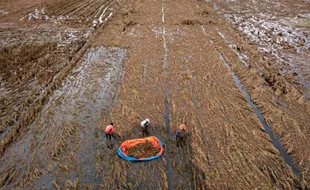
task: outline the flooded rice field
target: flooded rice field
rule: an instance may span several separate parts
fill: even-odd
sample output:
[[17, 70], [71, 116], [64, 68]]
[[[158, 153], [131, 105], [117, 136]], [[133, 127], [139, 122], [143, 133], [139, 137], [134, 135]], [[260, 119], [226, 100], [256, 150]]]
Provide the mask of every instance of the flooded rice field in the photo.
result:
[[[81, 183], [91, 183], [96, 172], [95, 167], [95, 160], [96, 152], [95, 147], [99, 147], [104, 145], [102, 141], [95, 141], [102, 136], [99, 132], [99, 127], [100, 121], [111, 103], [121, 78], [127, 53], [126, 49], [97, 47], [89, 50], [74, 69], [63, 82], [60, 88], [55, 91], [40, 114], [30, 126], [23, 129], [21, 133], [21, 137], [7, 150], [5, 155], [1, 158], [3, 167], [1, 169], [1, 173], [7, 173], [8, 177], [3, 183], [7, 188], [11, 188], [17, 185], [26, 185], [33, 184], [51, 189], [54, 178], [68, 175], [68, 180], [75, 181], [78, 174], [81, 178]], [[76, 159], [76, 165], [74, 165], [72, 159]], [[6, 158], [8, 155], [10, 159]]]
[[[7, 131], [16, 125], [24, 125], [17, 122], [23, 120], [25, 121], [30, 108], [36, 107], [35, 112], [38, 112], [38, 99], [39, 95], [43, 96], [44, 101], [51, 92], [61, 81], [67, 73], [66, 72], [76, 64], [76, 60], [82, 56], [78, 52], [85, 52], [86, 41], [90, 36], [106, 19], [110, 18], [113, 11], [118, 6], [117, 2], [109, 1], [87, 1], [83, 2], [69, 1], [48, 1], [50, 2], [16, 0], [9, 4], [5, 2], [0, 2], [0, 9], [5, 11], [0, 17], [0, 42], [1, 46], [0, 50], [1, 70], [0, 78], [1, 82], [0, 117], [1, 115], [0, 130], [0, 139], [6, 141], [5, 144], [13, 138], [6, 138]], [[92, 21], [101, 21], [94, 27]], [[3, 146], [0, 151], [3, 152]]]
[[299, 178], [300, 178], [299, 174], [300, 172], [299, 170], [294, 164], [291, 157], [289, 156], [279, 140], [276, 136], [272, 133], [271, 128], [266, 122], [265, 118], [264, 117], [257, 107], [258, 106], [254, 103], [249, 94], [245, 88], [236, 74], [232, 71], [230, 66], [225, 59], [220, 51], [219, 50], [219, 55], [225, 65], [231, 74], [237, 86], [244, 95], [248, 103], [257, 117], [264, 127], [264, 128], [266, 132], [270, 137], [273, 142], [274, 147], [278, 150], [281, 155], [286, 163], [290, 166], [294, 174]]
[[310, 47], [310, 1], [234, 1], [213, 1], [211, 0], [210, 3], [223, 15], [225, 19], [233, 24], [237, 29], [241, 31], [250, 42], [256, 44], [258, 49], [264, 53], [264, 57], [265, 59], [274, 61], [273, 67], [282, 75], [292, 83], [305, 95], [305, 100], [310, 101], [310, 67], [309, 63]]
[[[129, 0], [38, 1], [13, 0], [9, 5], [6, 0], [0, 3], [0, 72], [0, 109], [0, 189], [205, 189], [309, 189], [310, 171], [310, 138], [309, 69], [309, 1], [209, 1]], [[150, 162], [128, 162], [117, 156], [116, 150], [123, 140], [143, 137], [139, 123], [146, 118], [150, 119], [150, 135], [154, 135], [164, 143], [165, 152], [161, 158]], [[187, 123], [184, 147], [177, 146], [175, 132], [180, 123]], [[104, 130], [110, 121], [114, 123], [117, 136], [110, 141], [106, 139]]]

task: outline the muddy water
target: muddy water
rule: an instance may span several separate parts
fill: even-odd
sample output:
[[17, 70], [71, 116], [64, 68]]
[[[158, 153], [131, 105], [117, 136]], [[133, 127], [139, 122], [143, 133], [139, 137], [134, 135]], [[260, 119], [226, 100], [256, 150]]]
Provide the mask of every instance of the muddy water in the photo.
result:
[[[0, 67], [4, 71], [0, 75], [1, 84], [0, 85], [1, 90], [0, 105], [0, 134], [2, 133], [1, 141], [4, 138], [8, 139], [7, 131], [15, 126], [22, 121], [28, 111], [23, 111], [33, 108], [33, 102], [52, 81], [59, 76], [60, 70], [63, 74], [63, 67], [75, 63], [79, 56], [79, 52], [88, 39], [93, 36], [102, 23], [106, 23], [109, 19], [117, 6], [119, 2], [111, 0], [92, 0], [74, 1], [70, 0], [68, 1], [50, 1], [46, 2], [38, 1], [17, 1], [10, 4], [0, 3], [1, 9], [8, 10], [0, 18], [0, 42], [1, 46]], [[91, 27], [91, 20], [102, 20], [96, 27]]]
[[71, 120], [80, 125], [95, 125], [95, 123], [101, 116], [101, 111], [112, 102], [112, 92], [115, 92], [116, 87], [113, 85], [117, 83], [121, 76], [122, 67], [124, 66], [124, 60], [127, 50], [116, 48], [108, 48], [100, 47], [98, 48], [92, 48], [86, 55], [83, 60], [83, 64], [74, 70], [72, 75], [64, 82], [64, 86], [60, 89], [56, 91], [54, 96], [47, 106], [43, 113], [47, 113], [52, 118], [46, 118], [42, 121], [46, 123], [50, 122], [61, 126], [63, 122]]
[[[306, 73], [301, 72], [301, 70], [309, 70], [309, 66], [308, 61], [304, 61], [309, 59], [309, 45], [310, 41], [308, 29], [298, 28], [293, 27], [295, 26], [287, 26], [275, 20], [274, 16], [270, 15], [263, 15], [261, 14], [257, 16], [252, 16], [246, 15], [242, 16], [238, 15], [228, 16], [226, 18], [231, 21], [234, 25], [238, 26], [238, 29], [244, 32], [249, 39], [259, 45], [259, 50], [265, 53], [269, 56], [277, 59], [276, 63], [279, 70], [281, 74], [285, 75], [293, 73], [297, 73], [299, 81], [304, 88], [304, 92], [306, 99], [309, 99], [309, 88], [308, 88], [310, 81], [308, 76], [306, 79]], [[244, 21], [239, 21], [240, 18]]]
[[[168, 64], [167, 61], [168, 53], [168, 49], [166, 41], [166, 37], [165, 20], [165, 4], [164, 0], [162, 0], [162, 25], [163, 23], [162, 30], [163, 45], [164, 51], [164, 55], [163, 66], [164, 74], [167, 79], [168, 76], [167, 68]], [[165, 117], [164, 115], [165, 120], [166, 132], [166, 136], [167, 140], [169, 140], [171, 132], [170, 131], [170, 114], [169, 95], [169, 90], [167, 80], [166, 78], [165, 85], [164, 99], [165, 105]], [[169, 147], [169, 143], [167, 143], [166, 148], [167, 150], [165, 154], [167, 157], [167, 175], [168, 189], [174, 189], [173, 185], [172, 176], [172, 166], [170, 158], [171, 156], [169, 151], [170, 151]]]
[[[28, 129], [26, 133], [21, 135], [19, 141], [12, 145], [1, 159], [0, 164], [7, 167], [1, 168], [1, 173], [14, 168], [14, 173], [17, 174], [19, 183], [22, 178], [25, 178], [25, 173], [29, 173], [36, 168], [43, 173], [37, 181], [36, 185], [42, 185], [49, 181], [51, 186], [52, 178], [55, 179], [58, 175], [64, 175], [63, 172], [57, 173], [57, 169], [61, 164], [74, 165], [76, 172], [70, 171], [69, 178], [73, 181], [77, 177], [76, 173], [80, 173], [81, 183], [95, 183], [96, 178], [95, 161], [96, 152], [104, 147], [103, 134], [98, 128], [98, 123], [103, 119], [102, 117], [109, 106], [115, 99], [118, 85], [121, 78], [127, 53], [127, 49], [116, 48], [96, 47], [89, 50], [73, 72], [67, 78], [60, 89], [56, 90], [44, 108], [41, 114]], [[66, 156], [71, 154], [76, 163], [65, 160]], [[47, 166], [49, 172], [46, 172]]]
[[222, 32], [218, 31], [218, 33], [223, 39], [226, 43], [226, 45], [227, 43], [232, 50], [233, 48], [233, 50], [238, 57], [238, 58], [244, 66], [248, 68], [249, 66], [246, 61], [247, 60], [247, 56], [242, 54], [235, 49], [236, 48], [237, 48], [235, 44], [232, 44], [227, 40]]
[[310, 69], [309, 61], [310, 49], [310, 34], [309, 29], [310, 9], [310, 5], [308, 1], [254, 1], [244, 0], [241, 5], [238, 1], [226, 1], [210, 0], [209, 2], [221, 13], [226, 20], [230, 22], [238, 29], [243, 32], [248, 40], [257, 45], [260, 51], [265, 53], [265, 58], [271, 61], [275, 60], [272, 67], [276, 68], [283, 76], [291, 80], [292, 76], [296, 76], [299, 84], [306, 100], [310, 101], [310, 79], [309, 75]]
[[264, 117], [256, 105], [252, 100], [249, 94], [235, 73], [231, 70], [230, 66], [225, 59], [220, 51], [218, 50], [219, 55], [225, 65], [231, 74], [235, 83], [240, 90], [241, 90], [245, 97], [248, 103], [259, 120], [264, 127], [264, 128], [266, 132], [270, 137], [273, 142], [274, 147], [280, 152], [280, 154], [286, 163], [286, 164], [290, 166], [294, 174], [299, 178], [300, 178], [300, 173], [299, 169], [295, 166], [292, 159], [287, 153], [283, 147], [283, 146], [278, 138], [272, 133], [271, 128], [266, 122]]

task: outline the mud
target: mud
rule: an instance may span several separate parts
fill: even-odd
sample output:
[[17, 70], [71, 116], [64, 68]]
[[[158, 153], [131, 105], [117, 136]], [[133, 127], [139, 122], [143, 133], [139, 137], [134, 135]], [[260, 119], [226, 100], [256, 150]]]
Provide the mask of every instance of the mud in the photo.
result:
[[[104, 148], [104, 143], [99, 141], [100, 134], [99, 125], [102, 115], [112, 101], [113, 94], [115, 94], [119, 81], [126, 56], [126, 50], [118, 48], [109, 48], [97, 47], [89, 50], [81, 61], [63, 83], [61, 88], [55, 91], [40, 115], [29, 128], [24, 129], [20, 139], [13, 146], [8, 149], [6, 154], [1, 159], [7, 167], [2, 169], [1, 173], [6, 173], [7, 169], [14, 168], [15, 177], [16, 179], [13, 184], [7, 183], [5, 187], [12, 187], [16, 184], [31, 185], [27, 183], [51, 187], [52, 179], [63, 178], [67, 175], [61, 171], [66, 170], [71, 181], [77, 180], [77, 176], [81, 177], [80, 183], [92, 183], [93, 176], [96, 172], [95, 167], [95, 161], [96, 151], [94, 147], [100, 149]], [[35, 169], [41, 172], [34, 176], [27, 176], [26, 173], [33, 174], [33, 168], [24, 167], [23, 164], [34, 163], [38, 165]], [[6, 159], [6, 155], [15, 155], [15, 159]], [[69, 168], [76, 168], [77, 171], [69, 174]], [[30, 160], [24, 160], [25, 158], [31, 158]], [[54, 177], [45, 178], [51, 175]], [[43, 182], [40, 178], [44, 178]]]
[[[225, 58], [229, 55], [229, 62], [233, 66], [232, 70], [236, 72], [242, 82], [249, 91], [251, 97], [261, 110], [268, 124], [272, 124], [271, 130], [280, 140], [285, 149], [292, 158], [294, 163], [301, 171], [301, 179], [302, 183], [309, 177], [308, 162], [305, 158], [309, 156], [308, 145], [309, 137], [308, 133], [309, 119], [309, 106], [305, 101], [307, 98], [307, 84], [298, 72], [302, 71], [306, 77], [308, 72], [306, 68], [308, 64], [304, 60], [309, 54], [306, 46], [301, 47], [292, 45], [287, 49], [283, 48], [284, 42], [280, 45], [276, 52], [282, 55], [273, 57], [265, 53], [255, 53], [254, 49], [260, 50], [261, 44], [251, 42], [249, 38], [243, 34], [239, 34], [238, 29], [230, 29], [226, 22], [220, 31], [230, 44], [234, 44], [238, 52], [246, 55], [248, 59], [246, 61], [250, 67], [250, 70], [241, 68], [233, 54], [227, 54]], [[289, 1], [285, 3], [281, 2], [286, 7], [286, 11], [290, 10], [291, 14], [282, 14], [276, 11], [270, 12], [265, 12], [265, 15], [273, 15], [273, 19], [268, 20], [268, 16], [265, 16], [266, 22], [270, 22], [278, 26], [275, 30], [292, 27], [291, 25], [283, 25], [282, 18], [292, 18], [300, 14], [304, 14], [309, 6], [304, 6], [299, 10], [294, 9], [296, 5]], [[307, 26], [303, 26], [293, 27], [296, 37], [291, 34], [289, 39], [298, 39], [298, 36], [303, 35], [307, 38]], [[227, 15], [233, 14], [239, 17], [246, 14], [250, 15], [250, 13], [238, 14], [233, 11], [227, 13], [225, 5], [218, 9], [227, 19]], [[295, 63], [293, 64], [283, 64], [278, 61], [288, 60], [284, 57], [291, 57], [289, 60]], [[251, 76], [251, 73], [257, 73], [261, 78]], [[255, 24], [253, 29], [259, 27], [263, 22]], [[259, 19], [263, 14], [253, 13], [254, 18], [257, 14]], [[269, 47], [278, 45], [273, 45], [273, 41], [271, 39]], [[300, 70], [297, 72], [285, 72], [289, 70]], [[236, 27], [241, 27], [242, 25], [235, 24]], [[295, 66], [298, 65], [303, 68], [299, 69]], [[261, 85], [264, 89], [256, 88]], [[296, 52], [299, 48], [303, 51]], [[272, 35], [268, 37], [275, 39]], [[273, 100], [277, 103], [272, 104]], [[248, 22], [245, 18], [244, 22]]]
[[[296, 2], [292, 2], [288, 1], [284, 2], [280, 2], [276, 1], [272, 2], [268, 1], [262, 2], [258, 1], [245, 1], [241, 6], [234, 2], [229, 2], [211, 1], [210, 3], [217, 7], [219, 12], [221, 12], [226, 20], [232, 23], [237, 29], [241, 31], [248, 40], [258, 45], [258, 49], [263, 52], [266, 59], [270, 60], [274, 60], [273, 67], [282, 75], [292, 83], [296, 83], [297, 88], [305, 95], [305, 99], [309, 102], [309, 84], [310, 80], [308, 76], [309, 70], [309, 65], [308, 63], [310, 50], [309, 15], [309, 2], [304, 1]], [[275, 4], [273, 11], [269, 10], [271, 4]]]
[[[221, 68], [221, 59], [211, 56], [218, 53], [212, 47], [207, 45], [214, 37], [212, 31], [207, 27], [207, 34], [200, 33], [201, 29], [200, 24], [190, 25], [174, 24], [181, 23], [185, 19], [174, 16], [186, 12], [184, 7], [188, 7], [186, 15], [191, 18], [197, 18], [196, 12], [200, 12], [194, 3], [181, 2], [182, 6], [165, 1], [165, 9], [170, 10], [165, 12], [165, 18], [155, 17], [155, 10], [162, 13], [162, 2], [146, 2], [138, 5], [133, 3], [132, 7], [136, 7], [134, 13], [129, 15], [132, 21], [140, 23], [131, 27], [131, 31], [135, 31], [135, 36], [129, 31], [123, 33], [123, 27], [118, 25], [121, 21], [122, 14], [128, 14], [126, 9], [122, 10], [116, 18], [115, 22], [106, 28], [105, 35], [110, 37], [97, 42], [111, 45], [116, 44], [127, 47], [132, 47], [130, 51], [131, 55], [126, 68], [130, 73], [125, 72], [124, 81], [121, 88], [119, 99], [119, 108], [113, 110], [114, 120], [121, 121], [120, 126], [135, 126], [138, 121], [146, 117], [151, 117], [151, 123], [155, 122], [159, 128], [155, 128], [154, 133], [167, 143], [172, 142], [166, 136], [167, 127], [161, 128], [166, 125], [166, 103], [169, 102], [169, 115], [171, 131], [183, 120], [187, 120], [190, 126], [191, 138], [190, 145], [185, 149], [184, 154], [174, 146], [169, 144], [168, 150], [174, 152], [170, 157], [172, 165], [172, 179], [178, 178], [177, 168], [183, 165], [178, 158], [184, 155], [190, 165], [190, 172], [186, 173], [185, 182], [181, 181], [177, 184], [172, 183], [173, 187], [196, 188], [205, 188], [210, 187], [214, 188], [237, 187], [235, 184], [226, 186], [220, 182], [224, 179], [230, 179], [222, 176], [227, 174], [224, 168], [229, 167], [221, 164], [226, 157], [228, 163], [233, 162], [227, 156], [231, 151], [220, 153], [221, 146], [219, 134], [220, 122], [220, 118], [230, 118], [230, 123], [234, 120], [231, 116], [233, 109], [228, 106], [232, 102], [239, 102], [239, 99], [229, 101], [218, 94], [237, 94], [235, 93], [219, 92], [228, 87], [218, 87], [224, 84], [219, 82], [223, 77], [216, 78], [217, 71], [223, 74], [226, 68]], [[269, 154], [260, 154], [257, 145], [265, 141], [268, 146], [262, 146], [271, 151], [269, 145], [273, 146], [271, 142], [261, 129], [259, 122], [253, 114], [253, 121], [257, 121], [257, 131], [254, 138], [260, 139], [255, 143], [248, 139], [247, 145], [241, 149], [249, 149], [250, 154], [244, 157], [252, 159], [256, 158], [261, 161], [263, 157], [268, 157], [264, 165], [268, 165], [266, 169], [261, 169], [263, 178], [255, 178], [259, 181], [264, 179], [276, 182], [270, 182], [271, 186], [284, 187], [295, 186], [294, 175], [286, 164], [284, 168], [288, 167], [284, 175], [290, 175], [293, 183], [285, 185], [283, 176], [274, 180], [274, 177], [279, 175], [270, 174], [270, 171], [275, 172], [277, 167], [275, 163], [284, 163], [279, 153], [272, 151], [277, 156], [273, 157]], [[158, 175], [156, 170], [151, 170], [153, 163], [145, 164], [141, 163], [139, 172], [135, 170], [133, 166], [127, 165], [122, 169], [132, 173], [140, 173], [139, 181], [132, 187], [139, 188], [142, 184], [149, 188], [156, 188], [157, 184], [148, 184], [146, 171], [151, 171], [158, 181], [166, 181], [169, 174], [168, 164], [164, 158], [166, 164], [154, 163], [159, 168], [166, 172]], [[162, 64], [165, 59], [165, 49], [158, 49], [164, 45], [163, 33], [165, 35], [166, 45], [168, 49], [168, 56], [166, 60], [167, 73]], [[146, 81], [140, 85], [145, 63], [147, 61], [147, 70], [148, 76]], [[237, 174], [231, 171], [230, 176], [237, 175], [233, 179], [242, 181], [241, 173]], [[241, 129], [243, 135], [245, 130], [239, 120], [235, 130]], [[157, 97], [167, 97], [167, 87], [164, 82], [167, 81], [169, 91], [168, 96], [168, 101], [161, 101], [164, 99]], [[165, 31], [160, 30], [160, 24], [164, 21]], [[139, 20], [145, 11], [149, 14], [143, 17], [143, 22]], [[217, 79], [203, 77], [207, 74], [211, 75]], [[109, 182], [111, 188], [117, 187], [115, 183]], [[151, 11], [142, 5], [153, 6]], [[184, 183], [190, 179], [195, 179], [193, 183]], [[261, 184], [269, 184], [268, 182], [258, 182], [254, 186]], [[206, 39], [199, 43], [195, 38]], [[215, 127], [211, 127], [217, 120], [219, 124]], [[167, 189], [169, 184], [159, 184]], [[201, 23], [208, 23], [201, 16]], [[127, 127], [121, 127], [122, 131], [128, 131]], [[247, 188], [251, 186], [253, 182], [246, 183]], [[202, 56], [209, 57], [210, 61], [206, 61]], [[187, 80], [192, 84], [192, 88], [188, 86]], [[251, 145], [256, 146], [251, 152]], [[223, 113], [217, 110], [222, 107]], [[258, 154], [253, 157], [251, 156], [254, 152]], [[124, 177], [123, 181], [131, 181]], [[140, 53], [144, 48], [146, 53]], [[162, 89], [158, 91], [158, 84]], [[216, 61], [220, 64], [211, 64]], [[234, 86], [232, 79], [230, 85]], [[205, 136], [205, 142], [201, 141]], [[239, 171], [236, 167], [233, 171]], [[229, 128], [226, 125], [223, 129]], [[219, 95], [219, 100], [215, 99]], [[128, 12], [132, 11], [129, 7]]]
[[[94, 1], [88, 6], [80, 8], [88, 2], [78, 2], [70, 1], [72, 7], [65, 7], [58, 6], [64, 4], [54, 1], [46, 3], [34, 1], [30, 2], [20, 0], [10, 5], [1, 2], [1, 8], [9, 11], [0, 18], [2, 23], [1, 28], [0, 42], [1, 46], [1, 77], [1, 119], [0, 128], [1, 134], [0, 139], [5, 142], [1, 146], [1, 155], [6, 146], [18, 135], [19, 129], [28, 124], [40, 110], [49, 95], [67, 74], [66, 67], [69, 71], [71, 66], [75, 64], [75, 60], [80, 58], [78, 52], [80, 52], [91, 34], [96, 30], [88, 23], [92, 21], [82, 21], [77, 17], [65, 23], [60, 19], [53, 20], [54, 16], [59, 16], [59, 14], [64, 14], [69, 17], [73, 14], [80, 14], [91, 19], [97, 19], [97, 14], [93, 14], [94, 11], [101, 15], [102, 6], [110, 11], [103, 12], [100, 18], [104, 18], [106, 23], [108, 18], [115, 8], [120, 4], [116, 1], [106, 1], [99, 5]], [[16, 20], [19, 15], [28, 15], [30, 19], [22, 19]], [[41, 14], [47, 15], [49, 19], [41, 19]], [[40, 7], [33, 12], [27, 13], [34, 7]]]
[[57, 48], [57, 43], [50, 43], [34, 45], [14, 45], [7, 47], [1, 47], [1, 70], [6, 72], [1, 72], [1, 103], [1, 131], [4, 132], [18, 121], [21, 112], [31, 103], [40, 92], [46, 90], [46, 88], [51, 81], [54, 75], [55, 75], [68, 64], [68, 58], [73, 57], [76, 51], [81, 47], [84, 42], [83, 41], [73, 43], [65, 48]]
[[[34, 95], [34, 100], [26, 99], [28, 109], [19, 113], [13, 123], [6, 123], [1, 134], [0, 189], [18, 188], [67, 189], [296, 189], [309, 189], [309, 144], [310, 108], [305, 95], [305, 88], [299, 80], [307, 83], [307, 70], [300, 68], [301, 75], [293, 74], [280, 73], [282, 55], [305, 60], [308, 55], [307, 41], [300, 47], [297, 36], [307, 35], [306, 29], [284, 33], [281, 43], [271, 42], [263, 37], [253, 41], [241, 32], [246, 28], [259, 26], [259, 13], [265, 10], [265, 26], [274, 40], [269, 23], [281, 23], [275, 18], [270, 18], [274, 11], [260, 1], [245, 1], [241, 4], [235, 1], [186, 1], [151, 0], [103, 1], [94, 0], [82, 1], [67, 1], [57, 0], [48, 2], [15, 0], [11, 7], [2, 2], [0, 10], [1, 29], [2, 59], [12, 64], [2, 64], [8, 72], [0, 72], [9, 81], [4, 84], [15, 89], [14, 95], [22, 89], [18, 83], [29, 84], [22, 79], [29, 75], [24, 69], [17, 72], [21, 78], [15, 77], [14, 70], [29, 68], [43, 73], [52, 68], [57, 68], [59, 72], [42, 79], [46, 89], [39, 87], [37, 74], [21, 96], [28, 93]], [[150, 134], [159, 137], [165, 145], [165, 153], [161, 158], [150, 162], [131, 163], [119, 158], [115, 151], [123, 140], [142, 137], [139, 121], [150, 118]], [[292, 2], [287, 1], [270, 3], [282, 14], [275, 15], [281, 18], [288, 10], [297, 14], [307, 11], [307, 7], [300, 7], [305, 1], [298, 1], [291, 8]], [[185, 147], [177, 147], [174, 133], [178, 125], [187, 122]], [[10, 99], [7, 90], [1, 93], [9, 104], [1, 109], [1, 116], [8, 118], [19, 103]], [[114, 123], [117, 134], [110, 142], [105, 139], [104, 128], [110, 121]], [[241, 31], [232, 25], [232, 19], [250, 15], [254, 9], [253, 17], [246, 17]], [[53, 63], [35, 67], [42, 57], [53, 57]], [[273, 53], [267, 53], [260, 50], [264, 46], [272, 48]], [[29, 47], [29, 53], [23, 54], [23, 47]], [[39, 34], [45, 29], [46, 37]], [[229, 69], [223, 63], [223, 59], [228, 63]], [[62, 47], [63, 53], [58, 53]]]
[[264, 128], [266, 132], [270, 137], [270, 138], [273, 142], [274, 147], [279, 151], [284, 160], [291, 168], [294, 174], [300, 179], [300, 172], [299, 170], [294, 164], [291, 157], [290, 157], [284, 149], [283, 146], [278, 138], [272, 133], [271, 128], [266, 122], [265, 118], [264, 117], [259, 110], [251, 98], [249, 94], [236, 75], [231, 69], [230, 65], [227, 62], [220, 51], [219, 50], [219, 55], [225, 65], [230, 72], [238, 88], [241, 90], [245, 97], [248, 103], [257, 117], [264, 127]]

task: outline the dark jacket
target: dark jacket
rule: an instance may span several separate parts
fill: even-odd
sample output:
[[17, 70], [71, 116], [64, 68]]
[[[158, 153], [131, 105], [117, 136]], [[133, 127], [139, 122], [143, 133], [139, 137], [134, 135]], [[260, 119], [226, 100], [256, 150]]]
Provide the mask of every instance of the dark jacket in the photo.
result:
[[177, 130], [176, 133], [176, 137], [182, 137], [182, 139], [185, 135], [185, 132], [181, 130]]

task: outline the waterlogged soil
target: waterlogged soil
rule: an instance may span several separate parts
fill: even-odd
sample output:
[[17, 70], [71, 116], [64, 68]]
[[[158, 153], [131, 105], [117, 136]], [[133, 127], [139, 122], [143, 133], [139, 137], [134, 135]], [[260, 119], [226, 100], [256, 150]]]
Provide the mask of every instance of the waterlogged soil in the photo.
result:
[[101, 117], [107, 110], [117, 89], [118, 83], [121, 77], [127, 53], [127, 49], [96, 47], [89, 50], [81, 60], [73, 71], [64, 81], [59, 89], [55, 91], [41, 113], [31, 125], [23, 130], [20, 138], [7, 150], [5, 155], [1, 159], [1, 165], [6, 167], [1, 167], [1, 173], [7, 173], [11, 180], [5, 181], [1, 184], [8, 188], [18, 185], [29, 186], [40, 186], [48, 188], [52, 187], [54, 183], [60, 183], [66, 179], [76, 182], [78, 180], [84, 184], [93, 183], [94, 177], [96, 173], [95, 160], [98, 148], [100, 150], [105, 148], [102, 131], [100, 131]]
[[[231, 25], [219, 11], [219, 3], [233, 10], [240, 4], [234, 1], [210, 3], [204, 1], [128, 0], [121, 2], [121, 7], [105, 27], [96, 28], [98, 23], [106, 19], [100, 15], [109, 16], [108, 8], [101, 7], [96, 21], [90, 24], [96, 31], [91, 37], [86, 39], [89, 47], [79, 57], [76, 66], [66, 70], [64, 78], [42, 106], [30, 124], [18, 129], [12, 141], [1, 141], [1, 145], [8, 144], [0, 159], [0, 189], [14, 188], [97, 189], [290, 189], [309, 189], [310, 169], [309, 104], [305, 101], [304, 88], [278, 73], [274, 60], [270, 59], [259, 49], [259, 45], [244, 37], [241, 31]], [[116, 150], [122, 141], [142, 137], [139, 121], [150, 118], [150, 134], [156, 136], [162, 140], [165, 146], [165, 154], [159, 159], [149, 162], [134, 163], [125, 161], [117, 156]], [[85, 6], [97, 7], [97, 1], [66, 2], [57, 0], [63, 9], [58, 15], [65, 15], [71, 8], [78, 13]], [[187, 125], [185, 144], [183, 148], [177, 147], [174, 133], [178, 126], [186, 121]], [[106, 141], [104, 133], [105, 126], [112, 121], [120, 138]], [[41, 11], [41, 6], [38, 11], [22, 13], [26, 17], [21, 21], [26, 22], [26, 18], [53, 13], [53, 11]], [[257, 9], [272, 14], [271, 10], [262, 3], [257, 3]], [[285, 0], [277, 10], [283, 10], [291, 3]], [[2, 9], [3, 18], [9, 20], [14, 18], [5, 16], [10, 8]], [[307, 48], [300, 48], [301, 52], [307, 55]], [[30, 22], [46, 22], [46, 20], [30, 20]], [[236, 76], [243, 88], [236, 84]], [[27, 2], [20, 0], [15, 4]], [[11, 104], [4, 109], [11, 109]], [[250, 9], [249, 3], [244, 4]], [[296, 75], [294, 81], [299, 79]]]
[[82, 41], [77, 41], [68, 46], [61, 48], [57, 47], [57, 43], [53, 42], [41, 44], [30, 44], [14, 45], [3, 47], [1, 47], [0, 51], [1, 73], [1, 97], [0, 104], [1, 115], [0, 132], [3, 133], [18, 121], [21, 114], [41, 92], [45, 90], [55, 75], [61, 71], [69, 62], [70, 57], [73, 57], [76, 52], [80, 49], [84, 42]]
[[301, 0], [297, 1], [255, 1], [255, 0], [239, 2], [240, 1], [224, 1], [210, 0], [210, 2], [217, 11], [221, 13], [227, 21], [231, 22], [237, 29], [241, 31], [250, 42], [258, 45], [258, 49], [264, 54], [264, 59], [266, 59], [272, 63], [272, 67], [281, 75], [285, 77], [289, 82], [293, 84], [305, 95], [305, 100], [310, 101], [310, 79], [309, 75], [310, 71], [309, 61], [310, 49], [310, 2]]
[[[146, 187], [151, 189], [161, 187], [175, 189], [203, 189], [207, 188], [216, 189], [250, 189], [255, 188], [268, 189], [295, 188], [306, 185], [306, 180], [301, 183], [290, 167], [284, 160], [255, 114], [246, 101], [242, 93], [235, 84], [231, 75], [218, 54], [219, 47], [224, 55], [228, 57], [233, 69], [244, 69], [243, 63], [239, 60], [234, 51], [225, 42], [218, 33], [217, 28], [223, 30], [234, 30], [218, 16], [209, 5], [203, 2], [174, 1], [155, 1], [133, 2], [128, 1], [103, 32], [96, 44], [104, 44], [108, 46], [119, 46], [130, 47], [130, 56], [126, 65], [124, 78], [118, 98], [118, 105], [112, 109], [112, 121], [118, 121], [119, 130], [129, 136], [137, 136], [137, 128], [128, 129], [128, 126], [137, 126], [139, 121], [145, 118], [150, 118], [151, 122], [155, 125], [153, 134], [159, 136], [168, 147], [163, 159], [155, 162], [132, 164], [121, 161], [116, 163], [112, 160], [108, 164], [111, 171], [109, 175], [118, 177], [121, 182], [116, 182], [104, 175], [104, 188], [113, 188], [129, 186], [133, 188]], [[172, 133], [180, 123], [187, 121], [189, 137], [184, 149], [177, 148]], [[250, 72], [246, 68], [249, 80], [254, 78], [255, 83], [247, 83], [246, 88], [253, 88], [264, 92], [263, 84], [267, 84], [255, 70]], [[112, 170], [115, 166], [126, 174], [120, 175]], [[155, 184], [149, 181], [150, 177], [159, 182]], [[274, 89], [269, 87], [267, 92], [274, 93]], [[298, 114], [308, 113], [299, 109]], [[254, 55], [259, 56], [260, 52], [256, 51]], [[274, 104], [265, 100], [267, 104]], [[277, 107], [273, 109], [282, 111]], [[260, 61], [260, 56], [255, 58]], [[237, 67], [240, 63], [241, 68]], [[296, 96], [300, 98], [301, 94]]]
[[[0, 88], [0, 140], [4, 139], [7, 131], [18, 122], [29, 107], [33, 105], [38, 96], [48, 89], [51, 83], [55, 82], [55, 76], [63, 72], [64, 68], [74, 64], [74, 59], [85, 44], [88, 39], [94, 32], [113, 11], [116, 4], [114, 1], [98, 1], [94, 0], [84, 1], [61, 1], [57, 0], [45, 2], [43, 1], [33, 1], [15, 0], [9, 3], [5, 1], [0, 2], [0, 47], [0, 79], [1, 83]], [[96, 21], [96, 26], [92, 23]]]
[[[250, 92], [251, 98], [257, 103], [271, 128], [272, 132], [279, 137], [287, 152], [291, 155], [296, 166], [301, 169], [301, 179], [309, 178], [309, 157], [310, 153], [309, 146], [309, 135], [310, 117], [309, 104], [304, 102], [309, 100], [309, 65], [307, 60], [309, 60], [309, 26], [306, 21], [309, 21], [309, 1], [245, 1], [242, 5], [235, 1], [228, 2], [210, 1], [210, 5], [214, 7], [227, 21], [222, 28], [218, 27], [217, 32], [228, 46], [235, 52], [225, 56], [245, 86]], [[250, 75], [255, 73], [261, 76], [258, 81], [258, 78]], [[249, 69], [244, 69], [246, 63]], [[263, 86], [263, 90], [256, 87]], [[270, 4], [274, 5], [271, 11]], [[220, 47], [224, 47], [222, 41]], [[236, 63], [242, 61], [242, 65]], [[231, 24], [234, 28], [230, 28]], [[255, 52], [259, 49], [259, 53]]]

